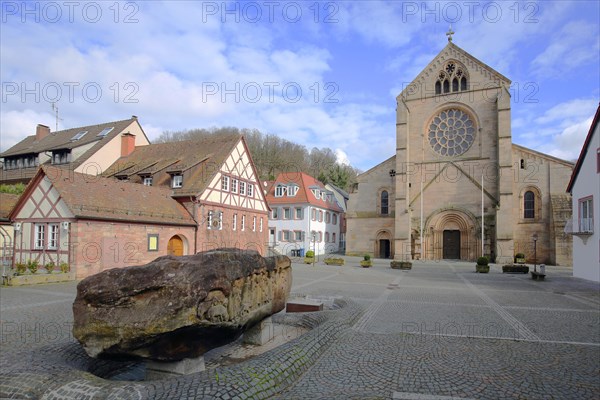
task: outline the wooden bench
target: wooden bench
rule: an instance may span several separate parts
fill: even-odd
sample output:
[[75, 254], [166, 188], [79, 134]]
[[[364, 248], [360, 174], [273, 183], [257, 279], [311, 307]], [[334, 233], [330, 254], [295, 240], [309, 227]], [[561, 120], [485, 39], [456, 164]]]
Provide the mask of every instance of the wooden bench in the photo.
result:
[[544, 280], [544, 279], [546, 275], [539, 272], [531, 271], [531, 276], [533, 280]]

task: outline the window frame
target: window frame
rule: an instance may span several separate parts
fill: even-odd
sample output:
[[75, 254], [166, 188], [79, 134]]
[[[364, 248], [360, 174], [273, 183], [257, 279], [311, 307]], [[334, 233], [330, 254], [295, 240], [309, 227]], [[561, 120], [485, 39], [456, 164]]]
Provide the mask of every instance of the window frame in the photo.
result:
[[143, 176], [143, 182], [142, 182], [144, 186], [152, 186], [153, 182], [153, 177], [149, 176], [145, 176], [144, 178]]
[[53, 223], [49, 224], [48, 223], [47, 247], [45, 247], [49, 250], [57, 250], [59, 246], [59, 239], [60, 231], [59, 224]]
[[221, 178], [221, 190], [225, 192], [229, 192], [229, 187], [230, 177], [225, 175], [224, 174]]
[[254, 184], [252, 183], [247, 183], [246, 194], [247, 196], [251, 198], [254, 197]]
[[182, 188], [183, 186], [183, 174], [173, 174], [172, 177], [172, 182], [171, 186], [173, 189]]
[[380, 191], [379, 200], [380, 215], [388, 215], [390, 214], [389, 205], [389, 191], [386, 189]]
[[[587, 196], [582, 198], [578, 199], [578, 232], [594, 233], [594, 220], [593, 209], [594, 205], [593, 200], [593, 196]], [[588, 215], [583, 216], [583, 206], [586, 205], [586, 214]]]
[[[536, 217], [536, 212], [535, 208], [536, 204], [536, 196], [535, 192], [531, 190], [527, 190], [523, 196], [523, 219], [528, 220], [534, 220]], [[532, 198], [528, 199], [528, 194], [530, 194]]]
[[238, 194], [238, 184], [239, 180], [236, 178], [232, 177], [231, 180], [231, 185], [230, 192], [234, 194]]
[[245, 181], [239, 180], [238, 185], [238, 191], [240, 196], [245, 196], [246, 194], [246, 183]]
[[44, 250], [45, 242], [46, 238], [45, 229], [46, 225], [45, 224], [35, 223], [34, 226], [34, 243], [33, 250]]
[[302, 220], [303, 218], [303, 211], [302, 207], [295, 207], [294, 210], [294, 219], [298, 220]]
[[292, 219], [291, 216], [292, 216], [291, 212], [291, 208], [287, 207], [284, 207], [283, 210], [283, 218], [284, 220], [288, 220]]

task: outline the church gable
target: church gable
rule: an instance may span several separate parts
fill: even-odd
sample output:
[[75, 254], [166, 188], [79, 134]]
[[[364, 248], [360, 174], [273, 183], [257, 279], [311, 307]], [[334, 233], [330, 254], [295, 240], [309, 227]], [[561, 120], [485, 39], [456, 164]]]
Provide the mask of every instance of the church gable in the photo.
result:
[[510, 80], [495, 70], [452, 43], [451, 41], [446, 46], [399, 95], [398, 99], [402, 98], [407, 100], [420, 99], [441, 94], [452, 94], [463, 91], [506, 86], [511, 84]]

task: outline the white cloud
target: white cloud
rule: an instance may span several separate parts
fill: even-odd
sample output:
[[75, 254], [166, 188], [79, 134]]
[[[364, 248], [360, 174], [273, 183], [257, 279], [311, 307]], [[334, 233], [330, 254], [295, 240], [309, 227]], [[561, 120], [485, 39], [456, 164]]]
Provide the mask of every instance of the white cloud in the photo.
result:
[[570, 125], [565, 128], [558, 134], [554, 136], [551, 143], [540, 147], [541, 151], [562, 159], [572, 161], [577, 159], [578, 157], [592, 122], [592, 116], [580, 122]]
[[334, 150], [336, 157], [336, 162], [341, 165], [350, 165], [350, 161], [346, 153], [342, 150], [338, 148]]

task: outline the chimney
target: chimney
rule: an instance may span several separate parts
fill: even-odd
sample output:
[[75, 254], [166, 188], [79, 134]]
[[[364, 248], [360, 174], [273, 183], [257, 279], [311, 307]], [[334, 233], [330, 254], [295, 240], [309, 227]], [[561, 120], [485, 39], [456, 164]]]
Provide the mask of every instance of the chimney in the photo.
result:
[[36, 140], [39, 141], [43, 139], [47, 136], [50, 135], [50, 128], [47, 126], [40, 124], [38, 124], [36, 128]]
[[125, 132], [121, 137], [121, 157], [125, 157], [131, 154], [135, 149], [135, 135], [132, 134], [128, 132]]

